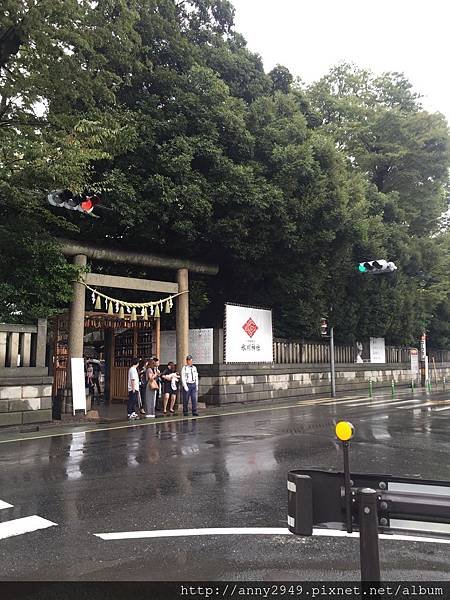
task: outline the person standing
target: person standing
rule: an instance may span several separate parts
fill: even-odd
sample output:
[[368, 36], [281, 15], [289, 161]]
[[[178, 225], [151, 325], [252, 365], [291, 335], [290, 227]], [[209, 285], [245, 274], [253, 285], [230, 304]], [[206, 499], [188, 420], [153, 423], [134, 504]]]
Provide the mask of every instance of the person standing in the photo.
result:
[[174, 406], [176, 398], [176, 389], [175, 392], [172, 388], [172, 379], [177, 376], [175, 370], [175, 365], [171, 360], [161, 374], [162, 385], [163, 401], [163, 415], [167, 415], [167, 406], [172, 395], [173, 396], [170, 407], [170, 413], [173, 414], [174, 412], [173, 406]]
[[186, 357], [186, 363], [183, 367], [181, 373], [181, 381], [183, 389], [183, 416], [188, 416], [189, 404], [189, 400], [191, 400], [192, 412], [192, 416], [198, 416], [197, 408], [198, 388], [198, 383], [199, 381], [197, 368], [193, 364], [193, 358], [191, 354]]
[[158, 378], [159, 380], [159, 370], [155, 364], [154, 359], [148, 362], [148, 367], [146, 373], [146, 380], [147, 380], [145, 396], [145, 412], [147, 418], [155, 418], [155, 407], [157, 394], [159, 387]]
[[146, 398], [147, 378], [146, 376], [150, 361], [142, 359], [140, 362], [138, 369], [138, 373], [140, 382], [139, 389], [140, 397], [140, 401], [139, 406], [141, 414], [146, 414], [145, 406]]
[[158, 375], [156, 379], [157, 385], [158, 383], [158, 388], [156, 391], [155, 406], [155, 410], [156, 412], [161, 411], [161, 379], [160, 374], [161, 376], [159, 358], [155, 357], [152, 358], [153, 364], [153, 368], [157, 370]]
[[128, 372], [128, 402], [127, 407], [128, 419], [130, 420], [140, 418], [136, 412], [139, 400], [139, 380], [138, 367], [140, 362], [139, 358], [133, 358], [132, 361], [131, 366]]
[[173, 365], [173, 372], [171, 376], [170, 383], [171, 390], [170, 395], [170, 407], [169, 411], [172, 415], [176, 414], [174, 409], [177, 397], [179, 387], [180, 375], [176, 371], [176, 365], [172, 363]]

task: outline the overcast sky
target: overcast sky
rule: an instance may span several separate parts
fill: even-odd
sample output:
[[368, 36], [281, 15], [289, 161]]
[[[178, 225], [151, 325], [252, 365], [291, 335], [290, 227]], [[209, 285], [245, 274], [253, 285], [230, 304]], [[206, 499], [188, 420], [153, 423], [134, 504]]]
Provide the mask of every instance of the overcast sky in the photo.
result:
[[231, 0], [236, 9], [236, 28], [247, 40], [249, 48], [262, 56], [266, 72], [278, 63], [287, 66], [293, 75], [308, 83], [319, 78], [328, 71], [331, 66], [342, 60], [351, 61], [376, 72], [395, 71], [403, 72], [424, 97], [422, 101], [427, 110], [443, 112], [450, 123], [450, 2], [446, 0]]

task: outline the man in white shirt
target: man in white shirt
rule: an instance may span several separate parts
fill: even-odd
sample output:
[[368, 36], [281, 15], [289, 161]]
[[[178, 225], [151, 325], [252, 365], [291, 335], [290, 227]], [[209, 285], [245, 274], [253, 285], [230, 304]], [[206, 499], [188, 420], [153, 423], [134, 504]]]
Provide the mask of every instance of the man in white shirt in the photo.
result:
[[188, 416], [189, 403], [189, 399], [191, 400], [192, 410], [192, 416], [198, 416], [197, 408], [198, 386], [198, 373], [197, 369], [193, 364], [193, 357], [189, 354], [186, 358], [186, 362], [181, 371], [181, 380], [183, 391], [183, 416]]
[[130, 420], [139, 418], [136, 412], [138, 403], [139, 389], [139, 377], [137, 369], [140, 361], [139, 358], [133, 358], [131, 366], [128, 372], [128, 406], [127, 404], [128, 419]]

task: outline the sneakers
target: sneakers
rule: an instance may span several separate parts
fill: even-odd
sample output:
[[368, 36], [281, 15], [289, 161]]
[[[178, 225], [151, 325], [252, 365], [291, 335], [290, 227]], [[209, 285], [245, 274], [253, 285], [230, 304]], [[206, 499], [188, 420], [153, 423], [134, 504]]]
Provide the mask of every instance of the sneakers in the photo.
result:
[[137, 419], [140, 417], [134, 412], [129, 415], [128, 414], [128, 419], [130, 420]]
[[196, 412], [194, 412], [193, 411], [192, 416], [198, 416], [200, 415]]
[[153, 414], [146, 414], [146, 418], [155, 418], [155, 415]]

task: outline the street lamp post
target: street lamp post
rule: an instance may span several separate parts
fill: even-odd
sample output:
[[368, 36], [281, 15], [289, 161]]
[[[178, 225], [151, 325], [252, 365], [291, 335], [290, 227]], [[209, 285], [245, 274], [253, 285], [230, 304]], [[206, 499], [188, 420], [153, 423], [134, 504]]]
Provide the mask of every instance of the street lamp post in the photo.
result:
[[333, 398], [336, 397], [335, 369], [334, 340], [334, 329], [332, 325], [328, 336], [328, 322], [325, 317], [321, 319], [321, 326], [320, 324], [321, 331], [321, 336], [324, 338], [329, 338], [330, 344], [330, 361], [331, 383], [331, 395]]
[[333, 325], [330, 329], [330, 355], [331, 377], [331, 395], [334, 399], [336, 396], [336, 388], [335, 365], [334, 342], [334, 328]]

